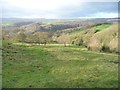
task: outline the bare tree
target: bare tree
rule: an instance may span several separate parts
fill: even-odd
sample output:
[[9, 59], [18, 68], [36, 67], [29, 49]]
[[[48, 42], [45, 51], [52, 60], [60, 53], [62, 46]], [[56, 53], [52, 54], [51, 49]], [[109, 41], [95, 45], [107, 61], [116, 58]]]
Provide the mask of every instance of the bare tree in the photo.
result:
[[26, 37], [25, 33], [21, 32], [19, 32], [17, 36], [17, 40], [20, 42], [25, 42], [26, 41]]
[[70, 35], [66, 34], [65, 34], [61, 35], [61, 36], [57, 38], [57, 42], [65, 45], [63, 46], [66, 46], [66, 44], [70, 44]]

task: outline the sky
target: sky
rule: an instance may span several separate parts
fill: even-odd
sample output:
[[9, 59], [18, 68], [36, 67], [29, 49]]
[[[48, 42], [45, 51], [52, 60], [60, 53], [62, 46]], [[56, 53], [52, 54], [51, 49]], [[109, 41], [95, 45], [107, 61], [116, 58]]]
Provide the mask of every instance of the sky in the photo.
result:
[[[111, 18], [118, 17], [118, 5], [117, 1], [119, 0], [106, 0], [110, 2], [97, 2], [96, 0], [87, 2], [87, 0], [54, 0], [1, 0], [0, 3], [0, 8], [2, 8], [2, 18], [39, 18], [56, 19], [67, 19], [84, 18]], [[106, 1], [104, 0], [99, 0], [102, 1]]]

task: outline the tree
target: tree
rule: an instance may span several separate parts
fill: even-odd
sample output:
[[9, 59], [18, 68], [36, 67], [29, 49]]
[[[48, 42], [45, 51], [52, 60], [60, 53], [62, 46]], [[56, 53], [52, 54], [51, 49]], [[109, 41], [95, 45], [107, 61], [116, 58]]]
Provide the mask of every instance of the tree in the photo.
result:
[[70, 35], [66, 34], [64, 34], [62, 35], [57, 38], [57, 42], [65, 45], [63, 46], [66, 46], [66, 44], [70, 44]]
[[2, 40], [6, 40], [12, 42], [16, 41], [17, 31], [16, 32], [13, 30], [10, 31], [6, 30], [2, 30]]
[[34, 34], [34, 39], [35, 43], [44, 44], [45, 45], [49, 42], [50, 42], [51, 39], [51, 35], [49, 33], [45, 32], [38, 32]]
[[42, 44], [46, 45], [49, 41], [50, 43], [51, 38], [51, 35], [50, 34], [46, 32], [42, 32], [42, 38], [41, 36], [42, 42]]
[[32, 34], [27, 34], [26, 37], [26, 43], [35, 43], [34, 39], [34, 35]]
[[21, 32], [19, 32], [17, 36], [17, 40], [20, 42], [25, 42], [26, 41], [26, 37], [25, 33]]

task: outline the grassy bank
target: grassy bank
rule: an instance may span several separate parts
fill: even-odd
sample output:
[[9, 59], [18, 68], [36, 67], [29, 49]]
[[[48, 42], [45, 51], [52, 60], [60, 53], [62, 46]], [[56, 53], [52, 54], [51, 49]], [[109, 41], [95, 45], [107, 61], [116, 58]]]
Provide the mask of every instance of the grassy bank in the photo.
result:
[[3, 87], [25, 87], [23, 88], [30, 87], [43, 87], [52, 88], [52, 87], [56, 88], [65, 87], [63, 88], [76, 87], [74, 88], [79, 87], [83, 88], [85, 87], [89, 88], [102, 87], [107, 87], [111, 88], [114, 87], [114, 88], [118, 86], [118, 56], [115, 54], [105, 53], [101, 53], [90, 51], [89, 51], [85, 48], [84, 47], [72, 46], [63, 47], [63, 45], [55, 44], [50, 44], [46, 46], [34, 45], [30, 45], [22, 44], [24, 45], [16, 44], [12, 44], [4, 43], [3, 46]]

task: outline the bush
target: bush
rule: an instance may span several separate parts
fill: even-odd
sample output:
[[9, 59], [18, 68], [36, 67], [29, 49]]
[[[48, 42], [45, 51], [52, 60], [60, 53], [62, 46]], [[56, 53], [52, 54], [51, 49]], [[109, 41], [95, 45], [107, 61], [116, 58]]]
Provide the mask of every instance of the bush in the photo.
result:
[[101, 44], [100, 40], [96, 39], [91, 39], [91, 40], [88, 46], [88, 49], [94, 51], [100, 51], [101, 50], [102, 42]]
[[78, 46], [83, 45], [83, 41], [82, 38], [79, 38], [75, 40], [74, 44]]
[[109, 47], [104, 45], [103, 45], [100, 51], [109, 52], [111, 52]]
[[111, 40], [108, 46], [109, 46], [110, 50], [110, 51], [118, 53], [119, 52], [118, 49], [118, 37], [117, 36]]

